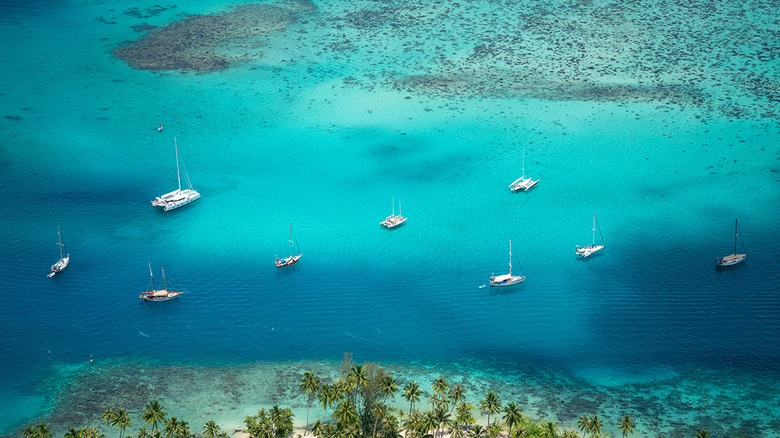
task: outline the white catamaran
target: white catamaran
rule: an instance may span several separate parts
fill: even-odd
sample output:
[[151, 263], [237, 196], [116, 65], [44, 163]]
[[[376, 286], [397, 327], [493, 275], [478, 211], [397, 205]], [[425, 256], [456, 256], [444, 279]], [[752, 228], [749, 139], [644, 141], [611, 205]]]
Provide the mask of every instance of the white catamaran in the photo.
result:
[[69, 262], [69, 255], [67, 252], [61, 233], [60, 227], [58, 227], [58, 235], [59, 237], [57, 245], [60, 247], [60, 259], [56, 263], [51, 266], [51, 273], [48, 274], [48, 277], [53, 277], [57, 273], [62, 271], [68, 266]]
[[178, 189], [155, 198], [151, 203], [155, 207], [163, 207], [165, 212], [178, 208], [200, 199], [201, 195], [197, 191], [193, 189], [185, 167], [184, 170], [186, 183], [188, 188], [183, 191], [181, 187], [181, 179], [179, 167], [179, 157], [177, 143], [175, 138], [175, 144], [176, 164], [178, 185]]
[[402, 216], [401, 209], [401, 203], [399, 199], [399, 215], [395, 215], [394, 210], [394, 197], [392, 203], [392, 214], [385, 219], [384, 221], [380, 222], [380, 225], [389, 229], [402, 225], [406, 222], [407, 218]]
[[540, 180], [533, 180], [525, 175], [524, 152], [523, 148], [523, 160], [522, 177], [514, 181], [509, 187], [513, 191], [521, 191], [519, 190], [527, 191], [536, 185]]
[[596, 216], [594, 213], [593, 217], [592, 238], [592, 242], [590, 245], [579, 247], [581, 246], [577, 246], [576, 250], [576, 254], [583, 257], [587, 257], [600, 250], [604, 248], [603, 236], [599, 227], [599, 231], [601, 238], [601, 245], [595, 245], [595, 234], [597, 226], [596, 223]]
[[[717, 266], [729, 266], [734, 265], [741, 262], [746, 259], [747, 254], [737, 254], [737, 235], [741, 236], [738, 229], [738, 222], [739, 221], [735, 220], [735, 226], [734, 249], [734, 253], [718, 259], [716, 261]], [[742, 243], [744, 248], [744, 240]]]
[[512, 265], [511, 261], [512, 257], [512, 245], [510, 239], [509, 244], [509, 273], [507, 274], [496, 276], [492, 275], [489, 280], [491, 286], [496, 287], [510, 286], [516, 284], [523, 282], [527, 278], [524, 276], [512, 276]]
[[[297, 262], [301, 258], [302, 254], [298, 246], [298, 254], [293, 256], [293, 231], [290, 223], [290, 256], [282, 259], [278, 258], [278, 255], [275, 259], [275, 263], [277, 268], [289, 266]], [[297, 239], [295, 239], [295, 243], [297, 247]]]
[[149, 263], [149, 268], [152, 287], [152, 291], [144, 292], [140, 294], [139, 298], [144, 300], [146, 302], [156, 302], [165, 301], [177, 298], [182, 294], [188, 291], [168, 291], [164, 268], [161, 268], [163, 281], [163, 289], [157, 291], [154, 279], [150, 264]]

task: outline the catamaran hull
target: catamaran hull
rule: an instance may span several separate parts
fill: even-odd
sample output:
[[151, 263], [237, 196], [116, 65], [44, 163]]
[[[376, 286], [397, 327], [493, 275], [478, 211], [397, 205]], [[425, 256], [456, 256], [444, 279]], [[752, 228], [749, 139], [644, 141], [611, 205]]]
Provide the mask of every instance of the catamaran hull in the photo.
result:
[[[162, 207], [165, 212], [181, 207], [200, 199], [201, 195], [197, 192], [191, 191], [192, 193], [185, 194], [183, 198], [172, 200], [165, 199], [166, 195], [157, 198], [151, 202], [153, 207]], [[183, 194], [189, 191], [182, 191]]]
[[594, 253], [604, 248], [603, 244], [602, 246], [590, 246], [577, 248], [576, 253], [578, 255], [584, 257], [588, 257]]
[[526, 180], [516, 181], [510, 185], [510, 189], [516, 192], [521, 191], [527, 191], [536, 186], [540, 180], [533, 181], [530, 178]]

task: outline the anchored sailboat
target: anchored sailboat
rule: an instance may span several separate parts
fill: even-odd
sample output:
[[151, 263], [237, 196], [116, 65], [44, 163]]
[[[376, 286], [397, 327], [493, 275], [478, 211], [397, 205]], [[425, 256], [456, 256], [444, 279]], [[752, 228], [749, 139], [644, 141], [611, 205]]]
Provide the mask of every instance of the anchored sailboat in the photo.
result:
[[164, 286], [162, 290], [157, 290], [154, 281], [154, 279], [150, 264], [149, 263], [149, 268], [152, 285], [152, 291], [140, 293], [139, 298], [144, 300], [146, 302], [154, 302], [165, 301], [177, 298], [180, 295], [188, 291], [168, 291], [164, 268], [161, 267]]
[[523, 160], [522, 177], [514, 181], [509, 187], [513, 191], [521, 191], [519, 190], [527, 191], [536, 185], [540, 180], [533, 180], [525, 175], [524, 152], [523, 148]]
[[577, 246], [576, 250], [576, 254], [583, 257], [587, 257], [600, 250], [604, 248], [603, 236], [599, 227], [599, 231], [601, 238], [602, 245], [595, 245], [595, 234], [597, 226], [596, 223], [596, 216], [594, 213], [593, 217], [592, 238], [592, 244], [583, 247]]
[[[278, 255], [275, 259], [275, 263], [277, 268], [289, 266], [297, 262], [301, 258], [302, 254], [298, 246], [298, 254], [293, 256], [293, 238], [294, 236], [291, 224], [290, 225], [290, 256], [279, 260]], [[297, 239], [295, 239], [295, 243], [297, 247]]]
[[[734, 265], [741, 262], [746, 259], [747, 254], [737, 254], [737, 236], [739, 235], [741, 240], [741, 234], [740, 236], [738, 226], [738, 222], [739, 221], [735, 220], [735, 226], [734, 249], [734, 253], [718, 259], [716, 261], [717, 266], [729, 266]], [[744, 241], [742, 241], [743, 247], [744, 251]]]
[[512, 276], [512, 265], [511, 261], [512, 257], [512, 245], [510, 239], [509, 244], [509, 273], [507, 274], [496, 276], [492, 275], [489, 280], [491, 286], [496, 287], [510, 286], [516, 284], [523, 282], [527, 278], [524, 276]]
[[184, 170], [186, 183], [188, 188], [183, 191], [181, 187], [181, 179], [179, 167], [179, 157], [176, 139], [174, 137], [175, 143], [176, 165], [177, 171], [178, 189], [155, 198], [151, 203], [155, 207], [163, 207], [165, 212], [178, 208], [200, 199], [201, 195], [197, 191], [193, 189], [185, 167]]
[[56, 263], [51, 266], [51, 273], [49, 273], [47, 277], [53, 277], [57, 273], [62, 271], [68, 266], [69, 262], [69, 255], [67, 252], [61, 233], [60, 227], [58, 225], [58, 242], [57, 244], [60, 248], [60, 259]]
[[392, 206], [393, 210], [391, 215], [387, 217], [384, 221], [380, 222], [380, 225], [389, 229], [402, 225], [406, 222], [407, 218], [402, 216], [401, 209], [401, 203], [399, 199], [399, 215], [395, 215], [394, 210], [394, 199], [393, 197]]

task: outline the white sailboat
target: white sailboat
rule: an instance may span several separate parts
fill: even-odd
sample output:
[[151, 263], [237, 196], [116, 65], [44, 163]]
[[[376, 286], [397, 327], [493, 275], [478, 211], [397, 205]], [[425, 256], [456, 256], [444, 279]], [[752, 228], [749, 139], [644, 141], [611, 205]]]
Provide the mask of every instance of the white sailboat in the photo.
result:
[[[734, 253], [718, 259], [716, 261], [717, 266], [729, 266], [734, 265], [741, 262], [746, 259], [747, 254], [737, 254], [737, 236], [739, 235], [738, 224], [737, 220], [735, 220], [735, 226], [734, 249]], [[743, 242], [743, 250], [744, 248], [744, 240]]]
[[594, 213], [593, 217], [592, 238], [592, 242], [590, 245], [579, 247], [581, 246], [577, 246], [576, 250], [576, 254], [583, 257], [587, 257], [600, 250], [604, 248], [603, 237], [599, 229], [602, 245], [595, 245], [596, 220], [596, 216]]
[[47, 274], [49, 278], [54, 276], [55, 274], [64, 270], [68, 266], [69, 262], [69, 255], [67, 252], [61, 233], [60, 227], [58, 225], [58, 242], [57, 244], [60, 248], [60, 259], [56, 263], [51, 266], [51, 273]]
[[527, 191], [536, 185], [540, 180], [533, 180], [525, 175], [524, 152], [523, 148], [523, 161], [522, 176], [509, 185], [509, 188], [513, 191], [521, 191], [519, 190]]
[[197, 191], [193, 189], [186, 170], [186, 166], [184, 169], [186, 183], [188, 188], [183, 191], [181, 187], [181, 179], [179, 167], [179, 157], [177, 143], [175, 138], [175, 143], [176, 165], [177, 171], [178, 189], [155, 198], [151, 203], [155, 207], [162, 207], [165, 212], [178, 208], [200, 199], [201, 195]]
[[146, 302], [156, 302], [165, 301], [177, 298], [182, 294], [188, 291], [168, 291], [164, 268], [161, 268], [164, 285], [163, 289], [157, 291], [154, 279], [150, 264], [149, 263], [149, 268], [152, 285], [152, 291], [144, 292], [140, 294], [139, 298], [144, 300]]
[[509, 273], [507, 274], [497, 276], [493, 275], [490, 277], [489, 282], [492, 287], [498, 287], [509, 286], [523, 282], [527, 278], [524, 276], [512, 276], [512, 265], [511, 261], [512, 257], [512, 245], [510, 239], [509, 244]]
[[394, 210], [394, 199], [393, 197], [392, 206], [392, 214], [385, 219], [384, 221], [380, 222], [380, 225], [389, 229], [402, 225], [406, 222], [407, 218], [402, 216], [401, 207], [401, 203], [399, 199], [399, 215], [395, 215]]
[[[290, 256], [282, 259], [278, 258], [278, 255], [275, 259], [275, 263], [277, 268], [289, 266], [297, 262], [301, 258], [302, 254], [298, 246], [298, 254], [293, 256], [293, 233], [291, 223], [290, 225]], [[297, 247], [297, 238], [295, 243]]]

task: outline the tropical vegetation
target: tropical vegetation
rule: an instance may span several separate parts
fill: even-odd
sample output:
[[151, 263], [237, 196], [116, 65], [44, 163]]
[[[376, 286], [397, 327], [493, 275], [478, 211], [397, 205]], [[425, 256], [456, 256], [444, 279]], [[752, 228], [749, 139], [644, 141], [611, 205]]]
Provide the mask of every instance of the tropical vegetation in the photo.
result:
[[[348, 353], [342, 361], [340, 374], [332, 378], [323, 378], [312, 372], [306, 371], [299, 381], [299, 388], [306, 400], [306, 427], [302, 435], [310, 434], [319, 438], [482, 438], [598, 438], [614, 436], [603, 431], [603, 420], [596, 414], [584, 414], [576, 420], [576, 429], [564, 427], [552, 421], [534, 419], [523, 413], [515, 401], [502, 402], [496, 391], [490, 390], [481, 397], [478, 410], [467, 399], [467, 388], [461, 383], [450, 383], [445, 376], [436, 377], [430, 384], [430, 392], [426, 393], [416, 381], [402, 383], [395, 380], [390, 369], [376, 363], [355, 364]], [[169, 415], [158, 400], [150, 400], [141, 412], [142, 426], [134, 435], [130, 433], [133, 423], [126, 409], [108, 409], [101, 416], [101, 426], [84, 426], [79, 429], [71, 428], [65, 433], [64, 438], [110, 438], [112, 433], [121, 438], [228, 438], [227, 434], [211, 419], [199, 429], [194, 429], [184, 420]], [[294, 437], [294, 416], [290, 408], [283, 408], [275, 405], [269, 409], [259, 409], [257, 414], [245, 417], [245, 432], [253, 438], [281, 438]], [[637, 425], [632, 415], [623, 415], [614, 423], [624, 438], [634, 433]], [[29, 438], [52, 438], [52, 433], [44, 423], [24, 428], [23, 436]], [[325, 411], [323, 418], [309, 422], [309, 411], [315, 399]], [[690, 437], [707, 438], [711, 436], [705, 429], [691, 431]], [[396, 407], [394, 400], [398, 393], [409, 407]], [[487, 415], [486, 424], [478, 424], [478, 415]], [[427, 399], [427, 406], [419, 403]]]

